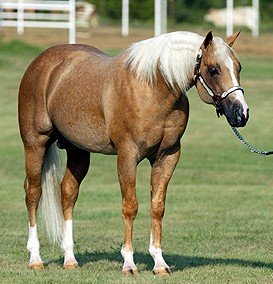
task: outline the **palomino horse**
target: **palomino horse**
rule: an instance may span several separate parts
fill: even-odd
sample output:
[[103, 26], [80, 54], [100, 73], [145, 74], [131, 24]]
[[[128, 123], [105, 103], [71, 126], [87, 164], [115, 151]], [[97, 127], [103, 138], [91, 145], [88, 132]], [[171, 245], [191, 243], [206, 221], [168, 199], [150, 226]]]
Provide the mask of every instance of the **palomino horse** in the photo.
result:
[[[186, 91], [195, 85], [202, 100], [216, 107], [218, 114], [224, 114], [231, 125], [239, 127], [245, 125], [248, 119], [248, 107], [244, 99], [243, 90], [239, 84], [240, 62], [231, 47], [238, 35], [237, 33], [228, 38], [226, 42], [209, 32], [205, 38], [191, 32], [174, 32], [133, 44], [130, 48], [113, 58], [109, 58], [101, 50], [85, 45], [62, 45], [51, 47], [36, 58], [27, 69], [21, 82], [19, 94], [19, 124], [25, 151], [26, 178], [24, 184], [29, 220], [29, 235], [27, 246], [30, 256], [29, 267], [33, 269], [43, 268], [43, 262], [40, 256], [36, 222], [36, 213], [40, 199], [40, 204], [48, 231], [54, 242], [59, 243], [64, 253], [64, 268], [75, 268], [78, 264], [73, 251], [72, 218], [74, 205], [77, 199], [80, 184], [89, 170], [90, 152], [109, 154], [117, 154], [117, 167], [122, 196], [122, 212], [125, 228], [124, 242], [121, 252], [124, 259], [123, 272], [137, 273], [137, 268], [134, 262], [132, 240], [133, 224], [138, 208], [138, 201], [136, 193], [136, 169], [139, 162], [147, 157], [151, 165], [151, 233], [149, 251], [154, 260], [154, 273], [170, 273], [169, 267], [162, 256], [162, 226], [167, 186], [180, 156], [180, 140], [186, 128], [189, 112], [189, 107]], [[67, 151], [67, 166], [62, 182], [58, 180], [57, 146]]]

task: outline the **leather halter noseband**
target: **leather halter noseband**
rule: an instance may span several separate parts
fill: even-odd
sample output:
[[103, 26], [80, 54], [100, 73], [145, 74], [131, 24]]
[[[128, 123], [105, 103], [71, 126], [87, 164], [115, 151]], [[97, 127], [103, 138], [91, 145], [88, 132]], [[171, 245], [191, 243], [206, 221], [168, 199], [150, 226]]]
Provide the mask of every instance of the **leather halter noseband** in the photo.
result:
[[201, 74], [200, 68], [202, 57], [202, 50], [200, 49], [198, 54], [197, 57], [194, 72], [194, 80], [195, 85], [196, 87], [197, 83], [198, 78], [200, 82], [209, 95], [212, 97], [214, 104], [216, 108], [217, 116], [222, 115], [222, 112], [220, 108], [220, 102], [222, 101], [228, 96], [235, 91], [240, 90], [244, 95], [244, 89], [240, 86], [234, 86], [225, 91], [220, 95], [216, 95], [212, 89], [209, 86], [204, 79]]

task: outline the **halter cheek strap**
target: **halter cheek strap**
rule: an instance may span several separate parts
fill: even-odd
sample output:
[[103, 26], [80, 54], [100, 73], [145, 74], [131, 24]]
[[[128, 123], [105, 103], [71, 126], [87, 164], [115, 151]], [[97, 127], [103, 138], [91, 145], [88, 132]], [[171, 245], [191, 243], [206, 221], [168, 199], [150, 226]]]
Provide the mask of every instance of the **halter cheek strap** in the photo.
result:
[[216, 107], [216, 111], [218, 116], [221, 115], [221, 111], [219, 107], [220, 102], [223, 100], [232, 93], [238, 90], [242, 92], [244, 95], [244, 89], [240, 86], [234, 86], [225, 91], [220, 95], [216, 95], [214, 92], [205, 81], [201, 74], [200, 69], [201, 62], [202, 58], [202, 52], [201, 48], [197, 56], [195, 68], [194, 73], [194, 78], [195, 86], [197, 83], [198, 78], [200, 82], [204, 88], [207, 92], [212, 98]]
[[235, 91], [240, 90], [244, 95], [244, 89], [240, 86], [234, 86], [230, 88], [226, 91], [224, 92], [220, 95], [215, 95], [215, 94], [211, 88], [210, 88], [201, 75], [199, 75], [198, 78], [203, 87], [204, 87], [209, 95], [215, 100], [219, 102], [226, 98], [229, 95]]

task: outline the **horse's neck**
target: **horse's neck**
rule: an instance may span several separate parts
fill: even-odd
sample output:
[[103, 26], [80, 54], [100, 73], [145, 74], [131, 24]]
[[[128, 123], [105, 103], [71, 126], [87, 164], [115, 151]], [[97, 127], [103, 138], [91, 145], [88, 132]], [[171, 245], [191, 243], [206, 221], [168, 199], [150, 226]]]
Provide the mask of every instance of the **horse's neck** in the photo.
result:
[[[169, 81], [171, 86], [178, 86], [181, 92], [185, 92], [189, 90], [193, 86], [194, 82], [194, 72], [196, 61], [197, 55], [199, 51], [201, 44], [197, 43], [192, 43], [186, 47], [186, 45], [181, 47], [181, 50], [175, 50], [174, 53], [177, 53], [177, 56], [174, 55], [171, 61], [174, 67], [172, 69], [169, 78], [165, 78], [168, 84]], [[164, 77], [164, 69], [162, 72]]]
[[183, 32], [176, 32], [167, 34], [135, 44], [130, 48], [128, 50], [127, 64], [129, 64], [131, 70], [136, 73], [137, 77], [147, 82], [154, 83], [157, 79], [156, 75], [160, 72], [165, 80], [167, 85], [173, 88], [178, 87], [182, 92], [186, 92], [193, 84], [194, 68], [197, 54], [202, 42], [202, 37], [196, 34]]

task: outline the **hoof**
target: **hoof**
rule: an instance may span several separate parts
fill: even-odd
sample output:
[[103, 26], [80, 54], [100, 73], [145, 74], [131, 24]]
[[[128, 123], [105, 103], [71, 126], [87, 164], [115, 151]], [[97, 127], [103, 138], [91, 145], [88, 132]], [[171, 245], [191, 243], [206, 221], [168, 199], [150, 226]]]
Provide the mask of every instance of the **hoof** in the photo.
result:
[[127, 269], [123, 269], [122, 272], [124, 275], [134, 275], [134, 276], [138, 275], [138, 269], [134, 269], [126, 268]]
[[171, 272], [170, 268], [164, 267], [160, 268], [153, 269], [153, 273], [156, 275], [163, 275], [161, 276], [166, 275], [170, 275], [171, 273]]
[[33, 263], [29, 263], [29, 269], [34, 270], [40, 270], [44, 269], [44, 267], [43, 262], [31, 262]]
[[79, 267], [78, 264], [78, 262], [67, 262], [69, 263], [65, 263], [63, 266], [64, 269], [75, 269]]

